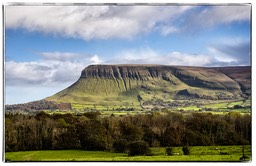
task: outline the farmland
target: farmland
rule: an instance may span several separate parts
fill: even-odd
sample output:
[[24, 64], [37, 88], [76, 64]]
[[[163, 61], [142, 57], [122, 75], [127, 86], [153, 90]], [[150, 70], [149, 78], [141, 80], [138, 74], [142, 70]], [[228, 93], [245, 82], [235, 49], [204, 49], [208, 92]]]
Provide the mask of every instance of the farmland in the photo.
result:
[[[161, 103], [155, 106], [145, 107], [144, 109], [139, 106], [131, 105], [122, 105], [124, 106], [112, 105], [104, 104], [89, 104], [73, 103], [71, 104], [72, 110], [79, 111], [81, 111], [85, 109], [91, 109], [107, 111], [120, 110], [124, 110], [129, 108], [135, 110], [145, 110], [160, 109], [160, 110], [164, 108], [168, 110], [172, 110], [176, 111], [178, 110], [193, 111], [199, 111], [199, 110], [203, 111], [226, 112], [231, 111], [246, 112], [250, 112], [250, 107], [251, 101], [252, 100], [249, 99], [245, 100], [190, 100], [192, 101], [184, 100], [178, 100]], [[178, 106], [167, 106], [174, 102], [179, 104], [176, 105]]]
[[72, 110], [43, 110], [46, 112], [50, 114], [62, 114], [69, 113], [80, 114], [89, 111], [93, 111], [97, 110], [101, 112], [101, 115], [112, 115], [110, 114], [119, 115], [125, 115], [146, 114], [153, 111], [161, 113], [174, 112], [192, 113], [195, 112], [209, 113], [218, 114], [227, 114], [231, 112], [238, 112], [242, 114], [250, 114], [251, 112], [251, 106], [250, 108], [251, 100], [249, 99], [245, 100], [241, 100], [229, 101], [225, 100], [215, 101], [211, 100], [205, 101], [189, 101], [191, 102], [187, 104], [183, 103], [186, 101], [178, 101], [183, 105], [188, 105], [186, 106], [174, 106], [169, 108], [163, 107], [153, 107], [150, 109], [143, 109], [139, 107], [120, 106], [114, 105], [115, 106], [98, 105], [82, 104], [76, 103], [72, 103], [71, 106]]

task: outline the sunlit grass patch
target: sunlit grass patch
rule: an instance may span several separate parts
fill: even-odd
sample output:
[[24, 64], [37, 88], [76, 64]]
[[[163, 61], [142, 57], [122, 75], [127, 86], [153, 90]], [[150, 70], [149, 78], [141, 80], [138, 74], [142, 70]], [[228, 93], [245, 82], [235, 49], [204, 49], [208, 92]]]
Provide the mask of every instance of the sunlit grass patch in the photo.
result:
[[[173, 147], [173, 155], [169, 156], [166, 153], [165, 148], [161, 147], [157, 148], [151, 148], [152, 156], [138, 156], [130, 157], [125, 153], [117, 153], [98, 151], [71, 150], [53, 150], [29, 151], [13, 152], [9, 152], [5, 153], [5, 159], [8, 161], [240, 161], [242, 154], [242, 146], [191, 146], [191, 151], [190, 155], [183, 155], [182, 147]], [[245, 155], [251, 158], [251, 148], [249, 145], [245, 146]]]

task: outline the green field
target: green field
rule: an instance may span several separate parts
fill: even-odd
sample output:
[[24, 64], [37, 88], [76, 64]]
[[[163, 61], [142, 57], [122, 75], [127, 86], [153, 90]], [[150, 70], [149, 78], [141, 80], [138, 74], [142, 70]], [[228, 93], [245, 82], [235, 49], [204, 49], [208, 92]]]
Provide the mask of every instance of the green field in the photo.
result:
[[[191, 105], [187, 106], [180, 107], [164, 108], [159, 108], [155, 111], [166, 112], [178, 112], [182, 110], [184, 111], [182, 112], [203, 112], [215, 114], [227, 114], [230, 112], [237, 112], [243, 114], [250, 114], [251, 110], [250, 105], [251, 105], [251, 101], [252, 100], [248, 99], [244, 101], [241, 100], [235, 101], [220, 100], [220, 101], [209, 100], [205, 101], [198, 102], [201, 104], [195, 105], [191, 100]], [[153, 109], [142, 109], [141, 107], [137, 106], [120, 106], [116, 105], [114, 106], [98, 105], [84, 104], [72, 103], [72, 109], [70, 110], [45, 110], [44, 111], [49, 114], [64, 114], [68, 113], [81, 114], [88, 111], [93, 111], [95, 110], [100, 111], [101, 115], [129, 115], [142, 114], [149, 113], [147, 112]], [[236, 105], [238, 105], [242, 107], [240, 108], [232, 108]], [[133, 109], [133, 111], [129, 110], [126, 109]]]
[[[165, 148], [151, 148], [153, 155], [151, 156], [138, 156], [130, 157], [125, 153], [116, 153], [97, 151], [70, 150], [56, 150], [34, 151], [10, 152], [5, 153], [5, 160], [8, 161], [238, 161], [242, 155], [242, 146], [193, 146], [191, 148], [190, 155], [183, 155], [181, 147], [174, 147], [172, 156], [167, 156], [165, 153]], [[249, 161], [251, 157], [251, 146], [245, 146], [245, 155], [249, 157]]]

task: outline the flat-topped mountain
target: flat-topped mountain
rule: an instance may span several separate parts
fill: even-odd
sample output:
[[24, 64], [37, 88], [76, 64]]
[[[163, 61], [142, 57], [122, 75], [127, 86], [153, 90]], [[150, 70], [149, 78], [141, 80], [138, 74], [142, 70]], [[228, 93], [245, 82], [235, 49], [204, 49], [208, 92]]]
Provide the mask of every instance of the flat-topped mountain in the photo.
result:
[[52, 96], [46, 99], [50, 101], [74, 103], [78, 103], [98, 105], [124, 106], [137, 106], [142, 107], [148, 104], [157, 103], [154, 101], [170, 102], [174, 100], [188, 99], [228, 100], [246, 98], [251, 92], [251, 66], [227, 67], [199, 67], [177, 66], [155, 65], [123, 65], [91, 65], [82, 70], [80, 78], [74, 84], [67, 88]]

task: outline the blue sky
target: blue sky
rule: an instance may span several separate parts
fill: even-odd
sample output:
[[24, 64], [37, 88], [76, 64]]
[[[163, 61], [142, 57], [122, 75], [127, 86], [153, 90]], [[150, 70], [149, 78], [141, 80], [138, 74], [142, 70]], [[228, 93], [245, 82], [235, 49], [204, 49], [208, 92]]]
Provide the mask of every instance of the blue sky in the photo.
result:
[[251, 6], [247, 5], [227, 6], [187, 6], [183, 5], [179, 6], [116, 6], [5, 6], [5, 56], [6, 96], [5, 100], [7, 104], [20, 103], [42, 99], [63, 89], [75, 82], [79, 77], [82, 69], [91, 64], [126, 64], [130, 63], [141, 64], [152, 64], [202, 66], [223, 66], [250, 65]]

